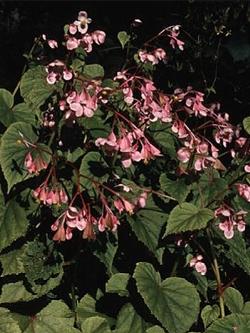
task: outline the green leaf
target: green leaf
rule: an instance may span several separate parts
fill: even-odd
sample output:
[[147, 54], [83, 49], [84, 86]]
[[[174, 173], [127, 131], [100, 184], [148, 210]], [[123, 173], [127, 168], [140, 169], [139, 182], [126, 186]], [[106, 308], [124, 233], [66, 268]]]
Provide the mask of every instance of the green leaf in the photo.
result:
[[221, 200], [225, 197], [228, 192], [228, 186], [226, 180], [222, 178], [220, 178], [220, 174], [215, 170], [207, 169], [206, 173], [202, 174], [198, 182], [192, 184], [194, 197], [193, 204], [197, 205], [198, 206], [207, 206], [208, 204], [216, 199]]
[[77, 305], [77, 315], [81, 323], [82, 323], [88, 318], [97, 316], [105, 319], [108, 321], [109, 325], [113, 325], [114, 321], [114, 319], [104, 314], [100, 313], [96, 311], [96, 300], [88, 294], [86, 294], [80, 301]]
[[20, 103], [16, 105], [15, 105], [13, 109], [12, 108], [11, 118], [9, 123], [8, 126], [12, 123], [17, 122], [21, 122], [21, 121], [32, 124], [35, 124], [36, 120], [36, 111], [29, 106], [28, 104], [24, 103]]
[[118, 39], [122, 47], [123, 50], [125, 46], [128, 43], [130, 39], [130, 35], [128, 35], [126, 31], [120, 31], [117, 36]]
[[22, 261], [22, 257], [24, 253], [25, 248], [23, 246], [23, 248], [9, 252], [0, 256], [0, 260], [2, 267], [3, 271], [1, 276], [4, 276], [14, 274], [16, 275], [24, 272], [24, 269]]
[[60, 332], [67, 333], [79, 333], [79, 331], [73, 327], [74, 323], [74, 317], [73, 313], [69, 309], [62, 301], [53, 300], [40, 312], [34, 317], [30, 321], [30, 323], [26, 330], [22, 333], [62, 333]]
[[12, 317], [9, 311], [9, 310], [0, 307], [0, 332], [3, 333], [21, 333], [21, 331], [18, 324]]
[[241, 313], [243, 309], [244, 305], [244, 301], [242, 296], [240, 292], [236, 289], [231, 287], [227, 287], [223, 295], [224, 301], [231, 313]]
[[119, 312], [118, 314], [115, 333], [144, 333], [146, 328], [146, 324], [142, 318], [137, 314], [135, 310], [131, 304], [127, 303], [122, 308]]
[[[16, 122], [11, 125], [6, 131], [2, 137], [1, 141], [0, 154], [1, 165], [3, 172], [8, 184], [8, 191], [16, 184], [24, 180], [34, 176], [34, 174], [29, 174], [24, 165], [25, 158], [26, 154], [32, 149], [26, 146], [21, 140], [25, 140], [33, 144], [37, 142], [37, 135], [35, 134], [31, 125], [27, 123], [23, 122]], [[46, 145], [40, 144], [36, 144], [37, 148], [33, 150], [45, 161], [49, 164], [50, 158], [50, 149]]]
[[91, 64], [89, 65], [85, 65], [84, 68], [83, 75], [87, 76], [87, 77], [92, 79], [93, 78], [100, 78], [104, 77], [104, 70], [102, 66], [98, 64]]
[[3, 207], [3, 200], [0, 199], [2, 201], [0, 205], [1, 209], [0, 222], [0, 235], [1, 233], [0, 242], [0, 251], [8, 246], [14, 241], [20, 237], [25, 235], [28, 227], [28, 221], [24, 209], [20, 207], [18, 203], [13, 199], [9, 201], [5, 209]]
[[163, 147], [169, 156], [174, 159], [176, 158], [176, 150], [175, 145], [176, 141], [173, 135], [168, 132], [169, 131], [168, 129], [164, 131], [155, 132], [153, 136], [154, 140], [158, 145]]
[[250, 301], [249, 301], [245, 303], [243, 308], [242, 313], [245, 314], [250, 315]]
[[208, 222], [215, 216], [212, 210], [205, 208], [199, 208], [194, 205], [186, 202], [182, 204], [175, 207], [171, 212], [169, 216], [168, 222], [165, 235], [183, 232], [187, 231], [191, 231], [204, 228], [206, 227]]
[[[232, 314], [220, 319], [218, 319], [204, 332], [207, 333], [235, 333], [241, 332], [239, 331], [244, 328], [248, 329], [248, 332], [246, 329], [245, 333], [248, 333], [250, 328], [250, 316], [237, 314]], [[238, 328], [235, 331], [234, 328]]]
[[204, 326], [205, 328], [208, 326], [218, 318], [220, 314], [220, 309], [218, 305], [216, 304], [212, 306], [208, 305], [207, 305], [202, 309], [201, 313], [201, 317], [203, 321]]
[[164, 329], [159, 326], [152, 326], [154, 327], [150, 327], [150, 328], [146, 330], [146, 333], [165, 333]]
[[82, 323], [81, 328], [83, 333], [111, 333], [111, 331], [107, 321], [103, 318], [96, 316], [95, 317], [91, 317], [87, 319]]
[[159, 179], [160, 183], [161, 189], [168, 194], [178, 200], [179, 203], [181, 203], [185, 200], [187, 196], [190, 191], [190, 186], [188, 185], [186, 185], [185, 179], [181, 178], [177, 179], [174, 181], [170, 179], [165, 175], [167, 174], [162, 174]]
[[157, 249], [158, 251], [158, 245], [159, 239], [163, 225], [166, 223], [168, 215], [165, 212], [155, 205], [152, 199], [148, 199], [147, 204], [145, 208], [141, 209], [135, 214], [127, 217], [132, 229], [139, 241], [146, 245], [151, 252], [157, 256], [158, 256]]
[[24, 287], [23, 281], [17, 281], [19, 282], [3, 284], [2, 291], [0, 298], [0, 304], [5, 303], [14, 303], [24, 301], [24, 302], [32, 300], [38, 297], [39, 296], [34, 295], [26, 290], [25, 285]]
[[8, 116], [10, 113], [11, 108], [13, 107], [14, 101], [13, 95], [7, 90], [5, 89], [0, 89], [0, 120], [7, 128], [8, 124]]
[[134, 276], [138, 290], [143, 298], [145, 303], [153, 314], [170, 333], [183, 333], [187, 331], [196, 320], [199, 313], [199, 305], [200, 301], [199, 296], [194, 286], [183, 278], [173, 277], [168, 278], [162, 281], [159, 273], [155, 271], [152, 265], [148, 263], [143, 263], [141, 262], [136, 265]]
[[249, 135], [250, 133], [250, 116], [248, 117], [246, 117], [243, 121], [243, 126], [245, 130]]
[[108, 166], [107, 164], [102, 157], [102, 156], [99, 152], [95, 152], [93, 151], [88, 153], [83, 157], [80, 168], [81, 180], [81, 185], [83, 189], [93, 190], [93, 181], [101, 182], [101, 183], [107, 180], [108, 178]]
[[128, 281], [130, 276], [129, 275], [128, 273], [118, 273], [111, 276], [111, 277], [106, 284], [106, 292], [109, 293], [116, 293], [121, 296], [128, 296], [129, 294], [127, 288]]
[[250, 258], [247, 252], [246, 245], [246, 243], [241, 233], [236, 232], [233, 238], [229, 240], [225, 239], [224, 234], [218, 231], [218, 234], [223, 241], [226, 246], [224, 247], [222, 255], [227, 257], [231, 262], [231, 264], [236, 265], [243, 269], [249, 276], [250, 274]]
[[27, 104], [31, 104], [33, 108], [38, 108], [44, 104], [44, 103], [56, 89], [57, 85], [51, 85], [47, 83], [46, 78], [47, 74], [45, 70], [44, 66], [37, 66], [30, 69], [22, 76], [20, 87], [20, 91], [21, 95], [24, 99]]

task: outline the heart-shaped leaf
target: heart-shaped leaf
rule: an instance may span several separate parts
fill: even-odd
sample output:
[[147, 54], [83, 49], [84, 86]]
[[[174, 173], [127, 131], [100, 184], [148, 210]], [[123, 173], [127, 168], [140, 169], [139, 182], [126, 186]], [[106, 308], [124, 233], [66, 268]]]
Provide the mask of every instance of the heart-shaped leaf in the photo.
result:
[[168, 278], [162, 281], [159, 273], [155, 271], [152, 265], [148, 263], [141, 263], [143, 262], [137, 264], [134, 274], [134, 276], [138, 290], [144, 300], [144, 301], [152, 313], [170, 333], [183, 333], [187, 331], [195, 321], [199, 313], [199, 305], [200, 301], [199, 296], [194, 286], [183, 278], [173, 277]]
[[187, 231], [191, 231], [204, 228], [206, 227], [208, 222], [215, 216], [212, 210], [205, 208], [199, 208], [194, 205], [190, 203], [184, 203], [177, 206], [172, 210], [169, 216], [168, 222], [165, 235], [168, 235]]

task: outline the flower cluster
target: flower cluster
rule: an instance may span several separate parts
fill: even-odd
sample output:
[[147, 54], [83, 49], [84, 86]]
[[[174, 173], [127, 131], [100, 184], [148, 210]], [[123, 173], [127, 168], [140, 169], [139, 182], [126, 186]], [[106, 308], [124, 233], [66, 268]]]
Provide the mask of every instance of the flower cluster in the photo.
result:
[[237, 189], [240, 196], [246, 200], [248, 202], [250, 202], [250, 186], [246, 184], [241, 183], [237, 183], [236, 186]]
[[98, 138], [95, 142], [96, 146], [103, 146], [107, 153], [111, 154], [117, 152], [121, 154], [122, 165], [126, 168], [130, 167], [133, 161], [138, 162], [142, 160], [146, 163], [151, 159], [158, 156], [162, 156], [159, 150], [149, 142], [149, 141], [138, 128], [135, 128], [133, 132], [129, 132], [124, 129], [122, 134], [118, 139], [112, 131], [107, 138]]
[[205, 275], [207, 273], [207, 269], [206, 265], [203, 261], [203, 257], [202, 255], [198, 255], [194, 257], [190, 260], [189, 265], [190, 267], [194, 267], [196, 271], [202, 275]]
[[166, 61], [166, 52], [162, 48], [158, 48], [150, 52], [145, 51], [147, 50], [140, 50], [138, 53], [140, 61], [144, 63], [150, 62], [151, 63], [154, 65], [159, 63], [159, 61]]
[[44, 183], [41, 185], [33, 191], [33, 197], [39, 201], [41, 203], [45, 205], [53, 205], [58, 204], [56, 205], [66, 204], [68, 201], [68, 197], [64, 190], [60, 185], [54, 186], [51, 188]]
[[225, 204], [215, 210], [215, 217], [218, 217], [220, 221], [219, 225], [219, 229], [223, 231], [224, 233], [225, 238], [229, 239], [233, 238], [235, 230], [235, 228], [240, 232], [246, 231], [245, 230], [245, 228], [246, 224], [244, 220], [244, 218], [247, 213], [246, 211], [241, 210], [237, 212], [235, 212], [232, 208]]
[[88, 53], [92, 52], [93, 47], [93, 43], [96, 43], [98, 45], [104, 43], [106, 35], [104, 31], [98, 30], [95, 31], [91, 33], [87, 33], [89, 24], [92, 20], [90, 19], [85, 11], [80, 11], [78, 16], [78, 20], [75, 21], [68, 26], [67, 32], [65, 36], [66, 42], [66, 48], [71, 51], [79, 47], [80, 46]]
[[46, 169], [47, 169], [48, 164], [44, 161], [40, 155], [37, 155], [34, 159], [32, 156], [31, 152], [28, 152], [25, 157], [24, 164], [24, 165], [29, 173], [31, 174], [35, 173], [34, 174], [38, 175], [41, 170]]
[[72, 79], [73, 75], [71, 71], [67, 69], [65, 63], [59, 60], [54, 60], [54, 61], [50, 63], [46, 66], [47, 76], [47, 82], [50, 84], [54, 84], [62, 78], [66, 81], [68, 81]]

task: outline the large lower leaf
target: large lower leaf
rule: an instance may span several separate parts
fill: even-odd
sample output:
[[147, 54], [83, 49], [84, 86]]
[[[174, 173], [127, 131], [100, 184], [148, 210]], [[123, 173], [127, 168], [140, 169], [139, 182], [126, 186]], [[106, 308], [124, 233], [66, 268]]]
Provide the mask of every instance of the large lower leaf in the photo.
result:
[[21, 333], [21, 331], [18, 324], [12, 317], [9, 311], [10, 310], [8, 310], [4, 308], [0, 308], [0, 332], [3, 333]]
[[95, 317], [91, 317], [87, 319], [82, 323], [81, 328], [83, 333], [111, 333], [111, 331], [107, 321], [104, 318], [96, 316]]
[[144, 333], [145, 331], [147, 326], [143, 319], [137, 314], [135, 310], [131, 304], [125, 304], [120, 311], [117, 318], [116, 328], [115, 332], [118, 333]]
[[204, 326], [205, 328], [218, 318], [220, 314], [220, 309], [218, 305], [216, 304], [212, 306], [211, 305], [207, 305], [202, 309], [201, 313], [201, 317], [203, 321]]
[[[1, 211], [0, 218], [0, 251], [9, 245], [18, 238], [25, 235], [28, 225], [28, 221], [24, 209], [13, 199], [7, 204], [6, 208], [3, 208], [3, 200], [0, 206]], [[0, 200], [1, 202], [1, 197]]]
[[[25, 122], [16, 122], [11, 125], [6, 131], [2, 137], [1, 141], [0, 156], [1, 165], [3, 172], [8, 184], [8, 191], [16, 184], [24, 180], [33, 176], [35, 174], [30, 174], [25, 167], [24, 163], [26, 155], [31, 149], [30, 147], [27, 147], [26, 141], [32, 144], [36, 143], [37, 139], [37, 135], [35, 134], [31, 125]], [[35, 150], [37, 152], [39, 152], [39, 156], [48, 163], [50, 160], [50, 151], [48, 147], [41, 144], [37, 144]]]
[[244, 305], [244, 300], [241, 293], [236, 289], [231, 287], [227, 287], [223, 295], [224, 301], [231, 313], [241, 313], [243, 309]]
[[249, 315], [231, 314], [233, 315], [229, 315], [224, 318], [216, 320], [205, 332], [206, 333], [231, 333], [229, 332], [236, 333], [248, 333], [250, 330], [250, 317]]
[[46, 78], [46, 72], [44, 66], [37, 66], [28, 70], [22, 77], [20, 87], [21, 96], [23, 97], [25, 102], [32, 105], [34, 108], [38, 108], [43, 105], [46, 100], [55, 90], [56, 85], [51, 85], [47, 83]]
[[169, 216], [168, 222], [165, 235], [173, 234], [187, 231], [191, 231], [204, 228], [206, 227], [208, 222], [214, 217], [214, 213], [210, 209], [204, 208], [199, 208], [194, 205], [186, 202], [182, 204], [175, 207], [171, 212]]
[[50, 303], [40, 312], [34, 317], [29, 319], [29, 325], [23, 333], [64, 333], [79, 333], [79, 331], [73, 327], [74, 323], [74, 318], [73, 314], [66, 305], [61, 301], [57, 301], [55, 300]]
[[146, 333], [165, 333], [164, 329], [159, 326], [154, 326], [150, 327], [149, 329], [147, 329]]
[[82, 324], [87, 318], [96, 317], [96, 316], [99, 317], [106, 319], [109, 324], [109, 325], [113, 325], [114, 321], [114, 319], [104, 314], [100, 313], [97, 311], [96, 310], [96, 300], [88, 294], [86, 294], [80, 301], [77, 305], [77, 315], [78, 319]]
[[38, 297], [37, 296], [29, 292], [25, 287], [22, 280], [14, 283], [8, 283], [3, 285], [2, 290], [0, 297], [0, 304], [7, 303], [26, 302], [34, 299]]
[[14, 250], [0, 256], [0, 260], [2, 267], [3, 270], [2, 275], [3, 276], [14, 274], [16, 275], [24, 272], [23, 262], [22, 261], [22, 257], [24, 253], [25, 248], [23, 246], [23, 248], [16, 250]]
[[152, 265], [148, 263], [141, 263], [143, 262], [137, 264], [134, 274], [134, 276], [138, 290], [143, 298], [145, 303], [153, 314], [170, 333], [183, 333], [187, 331], [195, 321], [199, 313], [199, 303], [200, 301], [199, 296], [194, 286], [183, 278], [174, 277], [168, 278], [162, 281], [159, 273], [155, 271]]
[[128, 296], [127, 284], [128, 284], [129, 277], [130, 277], [128, 273], [118, 273], [111, 276], [111, 277], [106, 284], [106, 292], [109, 293], [116, 293], [121, 296]]

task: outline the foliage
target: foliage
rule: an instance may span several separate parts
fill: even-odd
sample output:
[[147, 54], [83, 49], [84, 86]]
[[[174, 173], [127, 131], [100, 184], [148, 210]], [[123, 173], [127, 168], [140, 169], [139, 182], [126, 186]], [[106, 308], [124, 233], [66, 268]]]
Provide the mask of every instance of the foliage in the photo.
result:
[[[0, 88], [1, 141], [0, 146], [1, 185], [0, 206], [0, 239], [1, 287], [0, 302], [1, 332], [26, 333], [32, 332], [141, 333], [185, 333], [193, 331], [206, 333], [247, 332], [250, 323], [249, 292], [244, 290], [243, 282], [248, 281], [250, 273], [249, 224], [250, 180], [249, 116], [242, 120], [242, 124], [234, 125], [229, 120], [229, 116], [211, 94], [215, 94], [218, 66], [217, 59], [215, 77], [204, 85], [182, 86], [177, 76], [162, 87], [158, 81], [160, 73], [176, 73], [185, 76], [187, 67], [196, 69], [205, 76], [203, 69], [198, 65], [196, 52], [205, 52], [205, 40], [197, 41], [178, 25], [167, 26], [156, 35], [141, 43], [137, 38], [137, 30], [143, 22], [139, 19], [133, 20], [129, 32], [121, 31], [115, 35], [114, 48], [120, 52], [123, 60], [115, 69], [115, 74], [111, 74], [100, 56], [109, 42], [109, 38], [103, 30], [92, 30], [87, 12], [81, 11], [76, 21], [64, 27], [64, 42], [60, 42], [44, 35], [36, 38], [30, 52], [26, 57], [28, 63], [13, 93]], [[220, 19], [208, 16], [202, 28], [204, 35], [214, 21], [214, 31], [207, 42], [214, 45], [218, 34], [217, 57], [223, 40], [229, 35], [228, 27], [219, 21], [226, 21], [227, 13], [222, 13]], [[114, 59], [112, 52], [107, 57]]]

